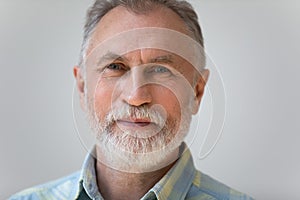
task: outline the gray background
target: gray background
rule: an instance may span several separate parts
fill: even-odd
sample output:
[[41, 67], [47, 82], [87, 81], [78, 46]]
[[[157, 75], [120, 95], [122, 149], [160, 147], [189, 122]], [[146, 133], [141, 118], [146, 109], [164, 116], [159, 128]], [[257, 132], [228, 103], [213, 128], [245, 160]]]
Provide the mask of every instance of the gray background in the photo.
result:
[[[223, 135], [213, 152], [204, 160], [197, 159], [199, 141], [195, 141], [191, 147], [194, 154], [196, 165], [202, 171], [221, 181], [258, 199], [300, 199], [299, 189], [300, 169], [300, 120], [299, 67], [300, 3], [296, 0], [259, 1], [215, 0], [192, 1], [199, 15], [203, 30], [208, 54], [220, 70], [226, 90], [227, 102], [226, 106], [227, 112]], [[54, 179], [80, 169], [86, 151], [75, 132], [72, 113], [72, 93], [74, 81], [72, 75], [72, 66], [77, 63], [85, 12], [91, 1], [74, 0], [70, 1], [0, 0], [0, 89], [1, 93], [0, 116], [0, 199], [5, 199], [10, 195], [22, 189]]]

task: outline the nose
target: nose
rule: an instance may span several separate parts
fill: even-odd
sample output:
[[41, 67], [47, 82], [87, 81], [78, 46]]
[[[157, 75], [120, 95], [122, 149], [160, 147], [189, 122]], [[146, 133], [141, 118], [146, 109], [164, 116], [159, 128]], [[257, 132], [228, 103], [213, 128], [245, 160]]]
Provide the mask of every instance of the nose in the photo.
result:
[[151, 103], [152, 99], [152, 98], [148, 90], [148, 86], [143, 86], [135, 89], [131, 91], [131, 92], [124, 95], [123, 96], [123, 100], [128, 104], [132, 106], [136, 106], [136, 107]]
[[[122, 95], [122, 99], [128, 104], [134, 106], [140, 106], [142, 105], [151, 103], [152, 99], [151, 90], [151, 86], [148, 84], [146, 79], [143, 74], [143, 70], [137, 69], [132, 69], [130, 75], [126, 81], [123, 88]], [[140, 67], [136, 67], [134, 68], [138, 68]]]

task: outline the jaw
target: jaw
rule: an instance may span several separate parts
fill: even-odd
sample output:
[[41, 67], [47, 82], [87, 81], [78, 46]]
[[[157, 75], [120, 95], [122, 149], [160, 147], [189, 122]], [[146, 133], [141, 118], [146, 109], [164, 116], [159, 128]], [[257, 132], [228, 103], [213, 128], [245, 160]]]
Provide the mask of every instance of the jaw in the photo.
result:
[[109, 145], [105, 145], [105, 151], [102, 145], [97, 145], [97, 161], [101, 163], [104, 166], [113, 170], [125, 173], [146, 173], [156, 171], [166, 167], [174, 162], [178, 159], [179, 148], [175, 149], [172, 151], [164, 151], [164, 150], [147, 153], [135, 153], [123, 151], [115, 151], [115, 147], [108, 144]]

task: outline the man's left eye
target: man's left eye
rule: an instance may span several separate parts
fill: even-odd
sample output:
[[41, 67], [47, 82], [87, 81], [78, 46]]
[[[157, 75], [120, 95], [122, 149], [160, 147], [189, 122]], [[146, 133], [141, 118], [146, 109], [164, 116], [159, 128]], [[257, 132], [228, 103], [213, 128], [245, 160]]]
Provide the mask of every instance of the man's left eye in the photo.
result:
[[163, 66], [156, 66], [155, 68], [154, 66], [153, 72], [158, 73], [171, 73], [171, 71], [167, 68]]

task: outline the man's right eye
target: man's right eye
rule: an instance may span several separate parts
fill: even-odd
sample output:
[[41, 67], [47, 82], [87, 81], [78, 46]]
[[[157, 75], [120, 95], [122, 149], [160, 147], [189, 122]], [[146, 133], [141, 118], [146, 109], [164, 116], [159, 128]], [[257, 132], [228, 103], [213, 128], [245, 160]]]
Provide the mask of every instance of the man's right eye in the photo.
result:
[[106, 69], [115, 70], [125, 70], [125, 66], [123, 64], [119, 63], [112, 63], [108, 65], [107, 64]]
[[128, 69], [124, 64], [120, 63], [113, 63], [106, 65], [101, 72], [103, 77], [118, 77], [122, 76], [126, 73]]

